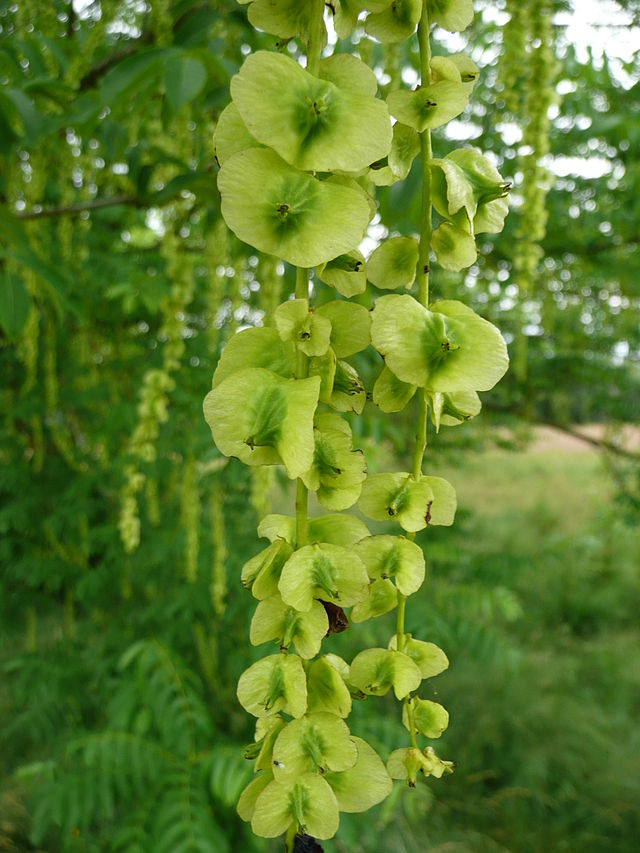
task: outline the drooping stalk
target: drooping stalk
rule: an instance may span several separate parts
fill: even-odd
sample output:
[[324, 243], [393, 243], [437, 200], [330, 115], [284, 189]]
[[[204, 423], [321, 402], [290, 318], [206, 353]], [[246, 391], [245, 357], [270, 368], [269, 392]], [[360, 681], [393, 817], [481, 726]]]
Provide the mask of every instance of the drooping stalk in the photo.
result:
[[[430, 164], [432, 157], [431, 130], [427, 129], [420, 134], [421, 180], [421, 214], [419, 230], [419, 248], [417, 277], [418, 293], [417, 298], [421, 305], [428, 308], [429, 300], [429, 286], [432, 225], [431, 173]], [[423, 460], [427, 445], [427, 398], [425, 388], [420, 388], [416, 396], [417, 412], [417, 421], [412, 471], [413, 480], [419, 480], [422, 473]], [[423, 9], [418, 28], [418, 38], [420, 57], [421, 85], [428, 84], [430, 77], [430, 27], [427, 0], [423, 0]], [[402, 652], [405, 646], [404, 623], [406, 605], [406, 596], [398, 591], [397, 630], [397, 649]], [[412, 748], [418, 748], [411, 698], [409, 694], [403, 701], [406, 709]], [[407, 534], [410, 540], [415, 539], [415, 534]]]
[[[307, 544], [308, 495], [308, 490], [303, 481], [300, 477], [297, 481], [295, 506], [296, 518], [296, 544], [298, 548], [302, 547]], [[295, 298], [300, 299], [308, 299], [308, 270], [303, 268], [297, 268], [296, 275]], [[308, 375], [308, 358], [303, 352], [298, 352], [297, 359], [297, 379], [305, 379]]]

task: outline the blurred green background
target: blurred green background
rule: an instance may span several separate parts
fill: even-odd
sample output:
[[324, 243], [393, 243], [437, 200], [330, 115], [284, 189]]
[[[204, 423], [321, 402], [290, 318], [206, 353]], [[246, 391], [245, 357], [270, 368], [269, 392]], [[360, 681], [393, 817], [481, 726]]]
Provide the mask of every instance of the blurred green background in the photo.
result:
[[[265, 652], [247, 644], [253, 601], [239, 584], [240, 566], [260, 548], [256, 521], [269, 510], [292, 512], [291, 487], [274, 473], [252, 473], [214, 448], [200, 408], [221, 348], [235, 329], [262, 322], [293, 287], [293, 270], [254, 253], [227, 233], [220, 218], [212, 135], [233, 75], [249, 50], [275, 47], [275, 38], [251, 30], [244, 7], [230, 0], [21, 0], [0, 2], [0, 850], [177, 852], [278, 851], [280, 845], [253, 838], [234, 813], [235, 801], [252, 773], [241, 748], [253, 738], [252, 722], [235, 700], [235, 682], [247, 665]], [[344, 816], [329, 852], [637, 851], [640, 834], [640, 624], [640, 437], [640, 263], [638, 258], [640, 114], [637, 1], [555, 2], [549, 38], [509, 23], [504, 1], [478, 0], [475, 23], [460, 39], [435, 31], [436, 52], [467, 49], [483, 71], [467, 113], [435, 135], [436, 154], [467, 142], [489, 152], [514, 187], [506, 232], [483, 240], [478, 262], [464, 274], [434, 272], [434, 293], [467, 302], [502, 329], [520, 365], [488, 396], [477, 421], [429, 437], [428, 470], [448, 477], [459, 492], [456, 525], [422, 532], [429, 579], [407, 607], [407, 630], [446, 649], [452, 668], [425, 686], [452, 714], [437, 752], [456, 763], [455, 775], [410, 790], [398, 782], [390, 798], [370, 814]], [[351, 425], [372, 471], [402, 465], [410, 452], [413, 410], [387, 417], [370, 405]], [[385, 756], [405, 739], [397, 704], [388, 697], [356, 703], [349, 726]], [[357, 38], [334, 49], [356, 51], [377, 70], [382, 91], [415, 80], [417, 45], [388, 48]], [[380, 212], [370, 238], [413, 231], [418, 217], [418, 174], [379, 194]], [[350, 659], [363, 647], [387, 642], [389, 615], [329, 638], [327, 648]], [[371, 353], [355, 361], [370, 389], [379, 367]], [[328, 288], [316, 283], [316, 300], [331, 299]]]

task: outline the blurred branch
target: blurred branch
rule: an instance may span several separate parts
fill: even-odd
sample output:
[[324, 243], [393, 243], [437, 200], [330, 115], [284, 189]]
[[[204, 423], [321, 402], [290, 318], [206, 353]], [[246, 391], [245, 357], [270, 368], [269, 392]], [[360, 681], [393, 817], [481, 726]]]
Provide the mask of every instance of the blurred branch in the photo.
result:
[[141, 201], [136, 196], [128, 195], [124, 195], [111, 198], [99, 199], [92, 201], [76, 203], [71, 205], [48, 208], [36, 211], [21, 212], [17, 212], [13, 215], [18, 219], [29, 220], [50, 217], [54, 217], [77, 214], [81, 212], [95, 210], [113, 206], [124, 205], [136, 205]]
[[536, 417], [515, 408], [487, 405], [485, 409], [501, 414], [511, 415], [522, 419], [534, 426], [546, 426], [557, 430], [592, 446], [599, 450], [609, 452], [615, 455], [635, 461], [640, 462], [640, 452], [628, 449], [608, 440], [589, 435], [571, 426], [553, 420]]

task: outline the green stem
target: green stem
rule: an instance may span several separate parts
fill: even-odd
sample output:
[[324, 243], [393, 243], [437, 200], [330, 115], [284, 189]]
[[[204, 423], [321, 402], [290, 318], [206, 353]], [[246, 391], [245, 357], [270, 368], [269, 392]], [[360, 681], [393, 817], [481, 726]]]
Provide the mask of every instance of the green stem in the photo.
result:
[[300, 548], [307, 544], [308, 498], [308, 490], [302, 479], [298, 479], [296, 493], [296, 547]]
[[405, 645], [404, 626], [404, 622], [406, 603], [406, 596], [399, 592], [397, 594], [398, 598], [396, 628], [396, 645], [398, 651], [403, 651]]
[[[296, 493], [296, 547], [300, 548], [307, 544], [308, 502], [308, 490], [302, 479], [298, 479]], [[308, 269], [302, 268], [297, 268], [296, 275], [295, 297], [301, 299], [308, 299]], [[296, 376], [299, 380], [308, 377], [308, 358], [303, 352], [298, 352]]]
[[[419, 236], [419, 254], [417, 278], [418, 290], [417, 299], [423, 306], [428, 307], [429, 301], [429, 289], [430, 257], [432, 233], [432, 192], [430, 164], [432, 157], [431, 132], [428, 128], [421, 135], [421, 174], [422, 182], [420, 227]], [[417, 420], [415, 449], [413, 463], [413, 478], [418, 480], [422, 471], [422, 463], [427, 444], [427, 401], [425, 389], [420, 389], [417, 396], [418, 416]], [[430, 25], [426, 0], [423, 1], [423, 12], [418, 27], [418, 36], [420, 60], [421, 85], [428, 85], [430, 78]]]
[[[421, 134], [421, 172], [422, 180], [421, 211], [419, 235], [419, 255], [417, 275], [418, 292], [417, 297], [421, 305], [428, 308], [429, 300], [429, 268], [432, 233], [432, 193], [430, 164], [432, 157], [431, 135], [428, 129]], [[423, 460], [427, 444], [427, 398], [425, 389], [420, 389], [417, 395], [417, 404], [418, 408], [415, 446], [413, 460], [412, 476], [416, 480], [421, 477]], [[422, 16], [418, 26], [418, 37], [420, 60], [421, 83], [427, 86], [430, 80], [430, 24], [427, 6], [427, 0], [423, 0]], [[405, 645], [404, 628], [406, 597], [398, 592], [398, 606], [396, 632], [398, 650], [402, 651]], [[412, 747], [418, 749], [413, 710], [409, 695], [404, 699]], [[409, 539], [413, 540], [414, 536], [410, 534]]]
[[298, 267], [296, 270], [296, 274], [295, 295], [296, 299], [308, 299], [308, 289], [309, 273], [308, 269]]
[[318, 75], [325, 30], [324, 25], [324, 0], [310, 0], [309, 5], [311, 6], [310, 15], [310, 21], [307, 46], [307, 70], [314, 76]]
[[294, 821], [289, 827], [286, 834], [285, 841], [285, 853], [293, 853], [295, 845], [295, 837], [297, 833], [297, 826]]

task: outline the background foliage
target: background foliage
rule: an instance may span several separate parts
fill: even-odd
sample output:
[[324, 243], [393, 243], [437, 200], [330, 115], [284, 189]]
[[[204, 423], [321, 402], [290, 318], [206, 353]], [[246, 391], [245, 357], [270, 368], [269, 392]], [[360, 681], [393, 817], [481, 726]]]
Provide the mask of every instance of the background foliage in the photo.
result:
[[[258, 548], [254, 525], [267, 500], [284, 503], [283, 485], [218, 457], [200, 409], [221, 346], [239, 325], [258, 323], [293, 285], [291, 270], [254, 256], [221, 226], [211, 138], [217, 117], [228, 100], [228, 83], [247, 51], [275, 45], [246, 24], [246, 9], [229, 0], [138, 3], [125, 0], [0, 3], [0, 354], [2, 365], [0, 453], [0, 850], [97, 851], [269, 850], [235, 817], [234, 804], [248, 776], [240, 747], [253, 736], [233, 689], [253, 653], [246, 641], [251, 608], [238, 582], [240, 565]], [[639, 479], [636, 451], [619, 447], [619, 425], [636, 420], [640, 404], [638, 222], [640, 130], [637, 57], [624, 68], [581, 52], [555, 27], [555, 86], [548, 91], [552, 166], [543, 254], [526, 289], [521, 283], [526, 186], [527, 76], [501, 60], [501, 3], [486, 0], [466, 36], [483, 74], [468, 112], [452, 131], [494, 153], [501, 172], [514, 180], [514, 212], [466, 276], [437, 272], [435, 293], [464, 300], [506, 332], [513, 351], [527, 334], [527, 371], [513, 372], [485, 401], [486, 414], [476, 423], [439, 435], [433, 461], [457, 487], [462, 508], [455, 528], [423, 535], [430, 575], [407, 629], [419, 636], [423, 625], [454, 663], [437, 685], [453, 719], [441, 751], [458, 763], [455, 775], [412, 792], [399, 785], [372, 818], [345, 817], [329, 850], [635, 850], [638, 836], [639, 767], [637, 643]], [[524, 448], [532, 425], [549, 422], [571, 431], [590, 420], [606, 425], [599, 455]], [[359, 435], [372, 471], [405, 454], [412, 424], [406, 419], [365, 418]], [[380, 229], [405, 233], [418, 218], [417, 180], [379, 192]], [[353, 727], [386, 756], [399, 738], [400, 720], [364, 702], [354, 708]], [[357, 46], [392, 88], [416, 66], [417, 52], [362, 42]], [[390, 632], [383, 619], [361, 626], [362, 645], [373, 645]], [[338, 654], [357, 652], [348, 633], [331, 639]], [[589, 159], [599, 170], [585, 170], [565, 156]], [[374, 377], [375, 364], [362, 363], [363, 376]], [[451, 144], [436, 137], [436, 155]]]

